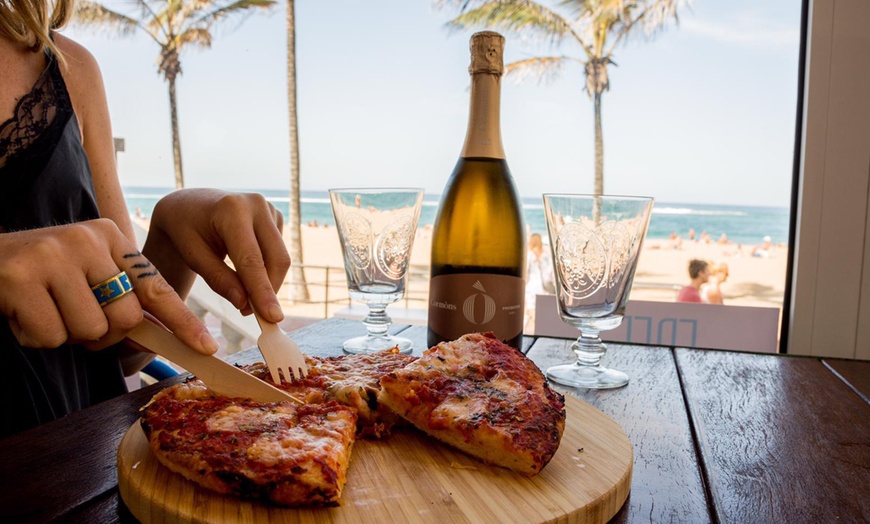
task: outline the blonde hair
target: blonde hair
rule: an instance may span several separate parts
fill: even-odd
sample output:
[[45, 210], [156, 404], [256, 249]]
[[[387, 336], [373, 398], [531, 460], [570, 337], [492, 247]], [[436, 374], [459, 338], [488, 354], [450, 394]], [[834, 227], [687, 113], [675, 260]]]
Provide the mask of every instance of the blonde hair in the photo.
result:
[[63, 57], [51, 37], [51, 32], [61, 28], [69, 21], [73, 14], [75, 0], [0, 0], [0, 35], [4, 36], [17, 43], [27, 46], [35, 52], [47, 50], [63, 63]]

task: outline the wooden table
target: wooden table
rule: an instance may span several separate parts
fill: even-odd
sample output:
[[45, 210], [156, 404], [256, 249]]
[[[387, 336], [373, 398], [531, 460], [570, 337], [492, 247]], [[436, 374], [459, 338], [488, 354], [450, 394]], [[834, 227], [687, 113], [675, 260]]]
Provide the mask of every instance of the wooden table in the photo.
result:
[[[605, 364], [627, 371], [632, 381], [627, 387], [609, 391], [566, 390], [610, 415], [623, 427], [636, 449], [631, 495], [612, 522], [783, 522], [870, 522], [870, 362], [659, 347], [610, 345]], [[137, 411], [157, 390], [179, 381], [179, 377], [136, 391], [0, 442], [0, 522], [61, 522], [108, 523], [134, 521], [118, 496], [115, 460], [119, 441], [137, 417]], [[344, 338], [365, 333], [359, 321], [329, 319], [294, 332], [294, 338], [313, 355], [338, 355]], [[526, 337], [523, 350], [542, 368], [572, 360], [569, 340]], [[398, 326], [394, 330], [414, 340], [418, 348], [425, 347], [425, 328]], [[246, 363], [261, 360], [256, 348], [233, 355], [233, 362]]]

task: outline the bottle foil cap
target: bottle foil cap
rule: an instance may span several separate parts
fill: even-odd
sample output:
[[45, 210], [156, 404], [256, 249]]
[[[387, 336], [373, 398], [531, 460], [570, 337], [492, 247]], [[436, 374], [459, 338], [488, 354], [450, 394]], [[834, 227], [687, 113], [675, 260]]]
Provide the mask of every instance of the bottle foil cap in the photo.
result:
[[469, 74], [484, 73], [496, 74], [500, 76], [504, 73], [503, 58], [504, 44], [505, 40], [503, 36], [498, 33], [490, 31], [484, 31], [473, 34], [470, 41], [471, 63], [469, 67]]

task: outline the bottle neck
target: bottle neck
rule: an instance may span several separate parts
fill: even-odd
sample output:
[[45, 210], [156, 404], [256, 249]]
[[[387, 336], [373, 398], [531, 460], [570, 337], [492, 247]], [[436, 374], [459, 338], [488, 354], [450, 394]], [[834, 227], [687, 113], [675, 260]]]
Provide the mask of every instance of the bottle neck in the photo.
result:
[[461, 155], [464, 158], [486, 158], [505, 159], [500, 132], [500, 75], [485, 73], [471, 74], [471, 92], [468, 129]]

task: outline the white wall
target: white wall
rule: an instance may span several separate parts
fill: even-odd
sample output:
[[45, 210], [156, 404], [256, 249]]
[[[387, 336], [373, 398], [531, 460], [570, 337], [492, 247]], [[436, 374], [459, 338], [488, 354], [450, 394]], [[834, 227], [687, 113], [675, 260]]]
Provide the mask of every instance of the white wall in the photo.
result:
[[811, 0], [804, 108], [803, 151], [800, 178], [796, 249], [788, 352], [795, 354], [870, 359], [870, 207], [870, 0]]

